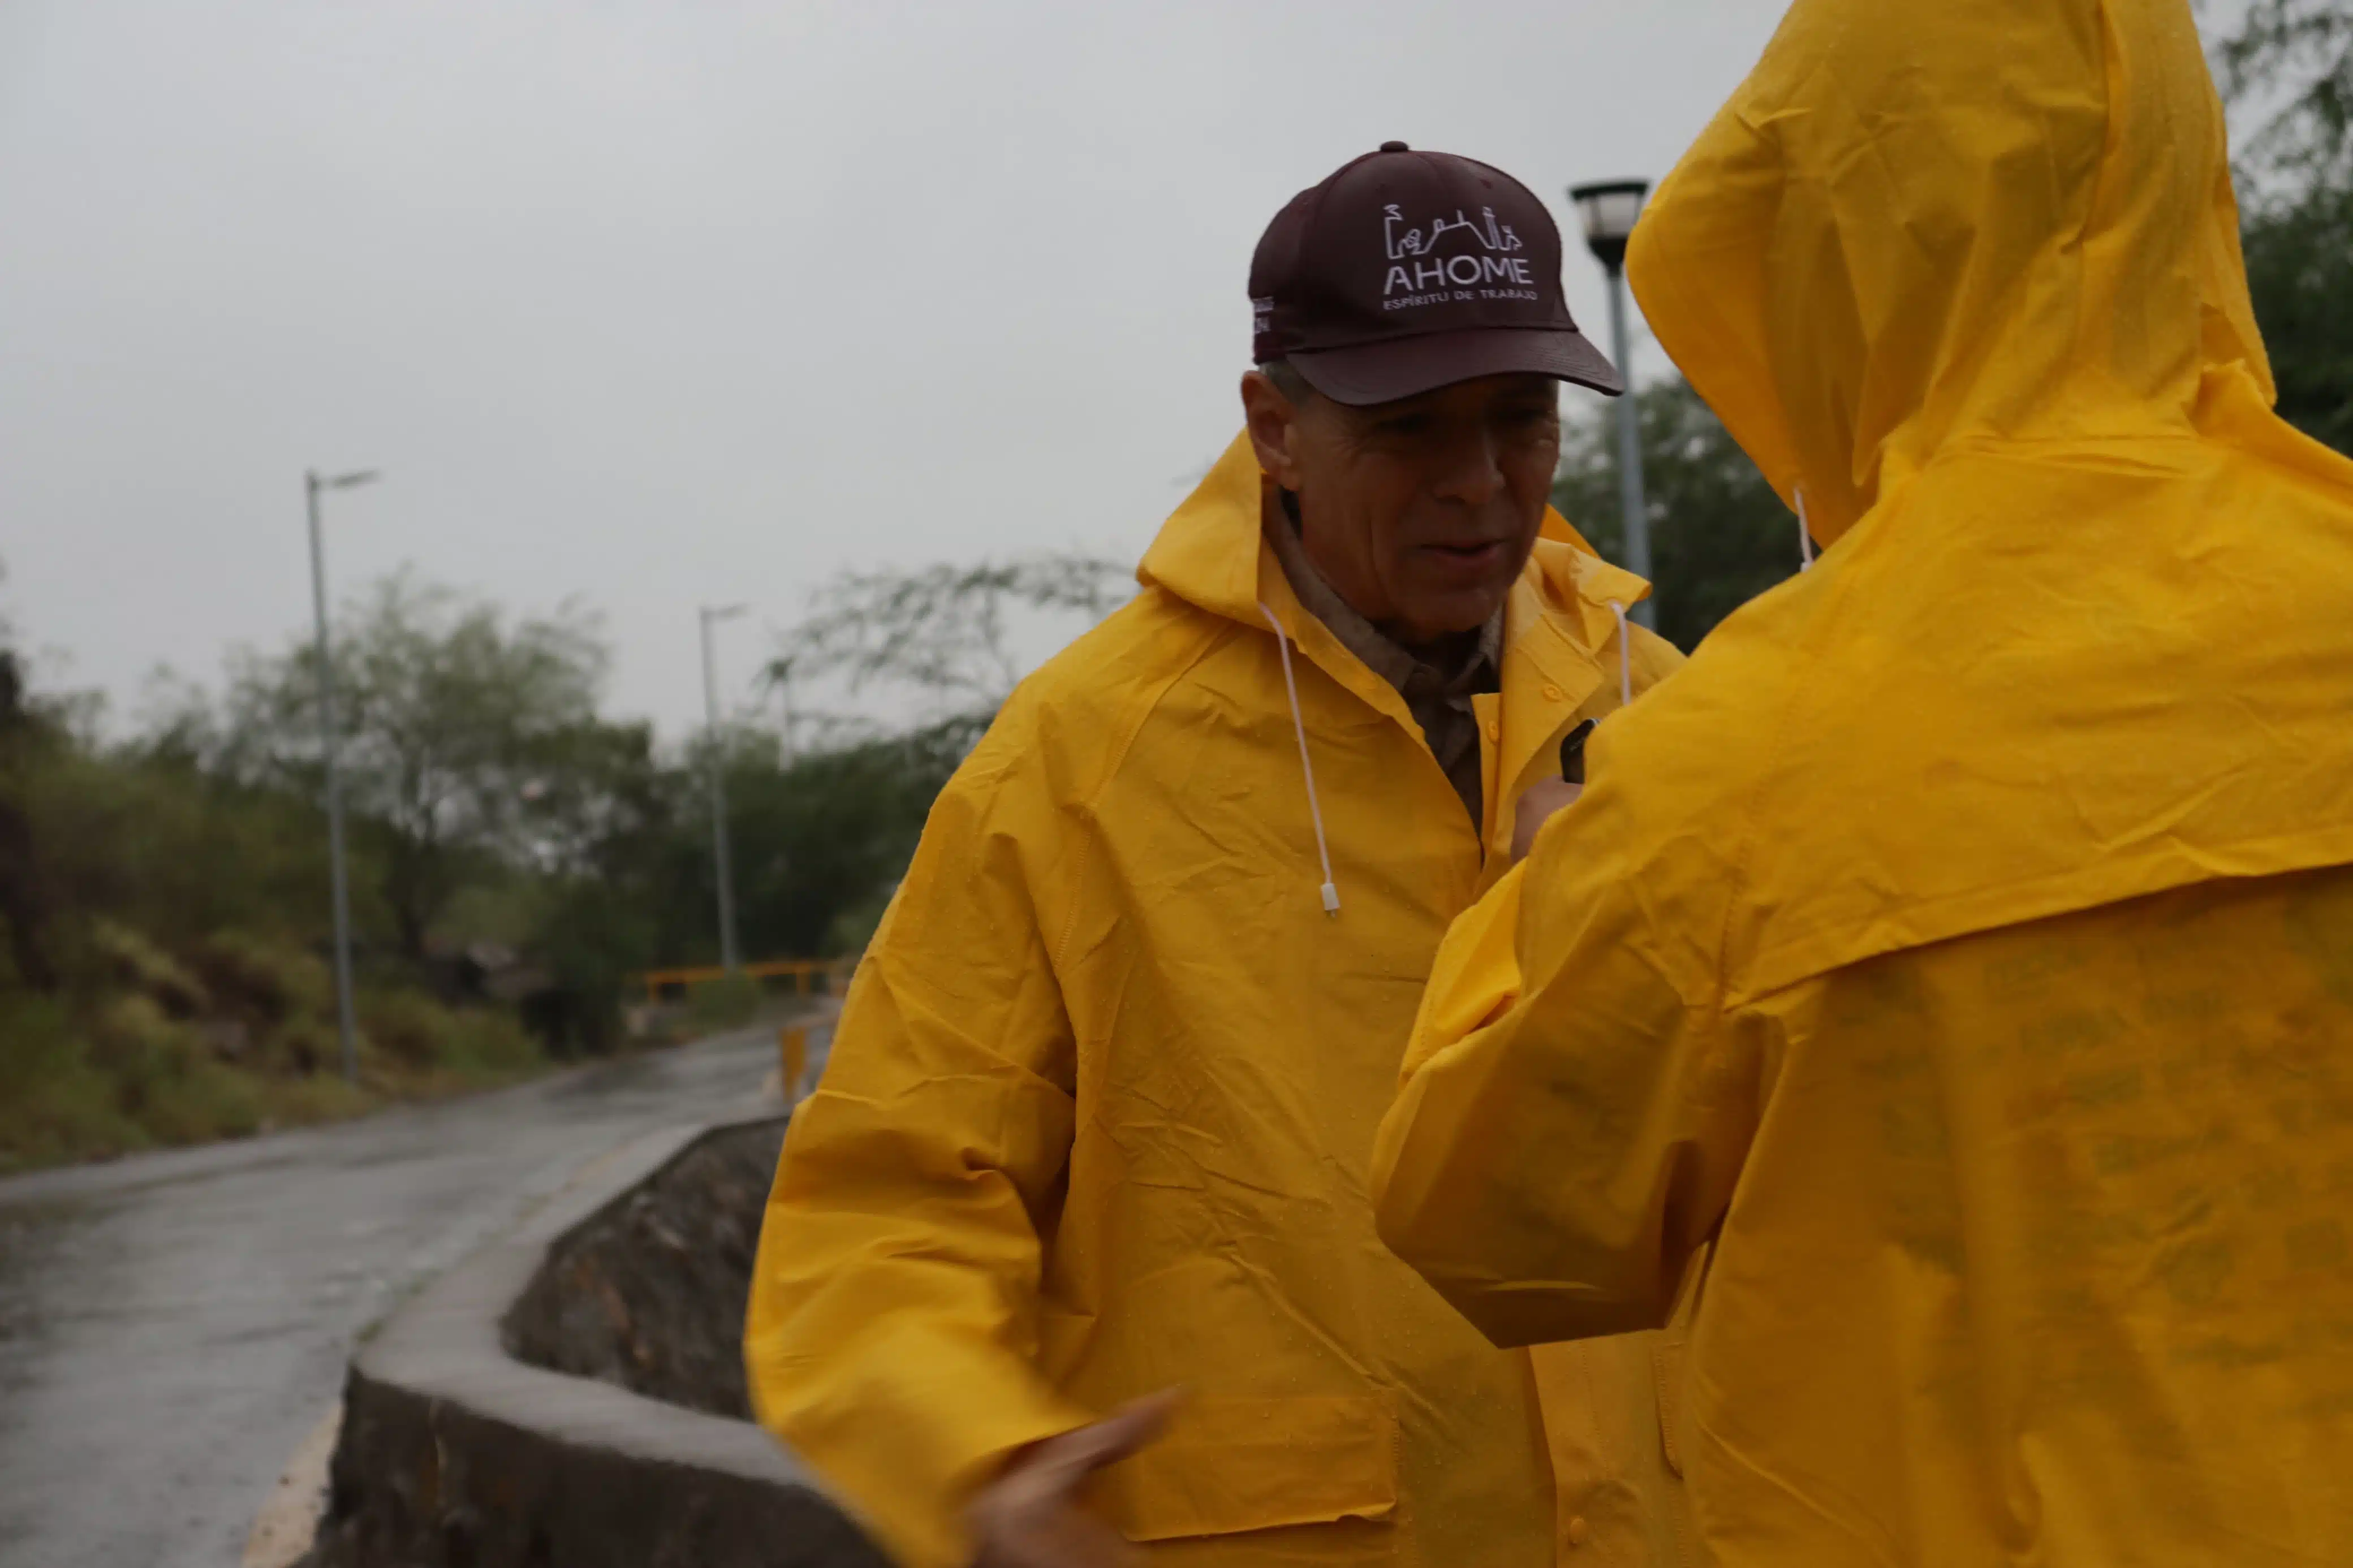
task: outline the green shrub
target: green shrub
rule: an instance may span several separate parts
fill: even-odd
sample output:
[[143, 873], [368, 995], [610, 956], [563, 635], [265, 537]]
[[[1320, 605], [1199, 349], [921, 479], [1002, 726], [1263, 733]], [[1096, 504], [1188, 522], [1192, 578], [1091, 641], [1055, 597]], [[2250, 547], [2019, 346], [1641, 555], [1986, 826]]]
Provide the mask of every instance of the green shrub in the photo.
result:
[[451, 1015], [451, 1027], [445, 1043], [440, 1065], [471, 1077], [502, 1078], [526, 1072], [544, 1059], [539, 1045], [513, 1016], [502, 1010], [470, 1007]]
[[186, 1019], [207, 1010], [211, 1001], [201, 983], [174, 959], [136, 931], [100, 917], [90, 922], [90, 945], [113, 982], [152, 1000], [174, 1019]]
[[302, 1018], [332, 1019], [334, 1007], [332, 976], [326, 962], [291, 944], [271, 942], [242, 932], [225, 932], [205, 938], [193, 955], [193, 965], [219, 1006], [263, 1028]]
[[135, 994], [114, 998], [80, 1021], [53, 1005], [10, 1003], [0, 1013], [8, 1062], [17, 1070], [37, 1062], [38, 1068], [0, 1098], [0, 1169], [121, 1153], [156, 1145], [182, 1144], [247, 1135], [268, 1122], [268, 1079], [214, 1060], [195, 1028], [170, 1017], [154, 997]]
[[273, 1121], [284, 1125], [300, 1125], [348, 1119], [371, 1109], [373, 1103], [364, 1090], [347, 1085], [337, 1071], [271, 1085], [269, 1093]]
[[170, 1099], [204, 1059], [203, 1043], [192, 1029], [170, 1017], [154, 999], [143, 994], [119, 997], [101, 1007], [93, 1019], [88, 1058], [91, 1065], [113, 1081], [115, 1103], [124, 1115], [142, 1120], [160, 1101]]
[[157, 1142], [175, 1145], [248, 1136], [260, 1131], [267, 1121], [267, 1079], [200, 1058], [186, 1063], [167, 1080], [151, 1088], [139, 1119], [144, 1131]]
[[119, 1153], [146, 1146], [147, 1135], [117, 1106], [112, 1080], [85, 1059], [79, 1038], [65, 1008], [55, 1000], [15, 995], [0, 996], [0, 1172], [68, 1160]]
[[636, 974], [651, 965], [656, 949], [653, 924], [639, 902], [626, 892], [586, 878], [547, 889], [547, 903], [530, 943], [552, 980], [552, 990], [532, 1001], [533, 1023], [558, 1055], [602, 1054], [612, 1049], [622, 1037], [623, 999], [633, 992]]
[[839, 912], [829, 924], [824, 942], [824, 952], [830, 957], [854, 957], [862, 954], [872, 940], [897, 889], [893, 883]]
[[38, 1082], [83, 1068], [77, 1037], [69, 1025], [63, 1004], [55, 999], [17, 993], [0, 993], [0, 1106], [31, 1090]]
[[361, 1024], [364, 1038], [381, 1051], [386, 1066], [414, 1071], [449, 1071], [469, 1079], [497, 1078], [526, 1071], [543, 1059], [540, 1048], [511, 1012], [497, 1007], [447, 1007], [420, 991], [387, 990], [366, 993], [360, 1001]]
[[45, 1079], [24, 1092], [0, 1101], [0, 1173], [77, 1160], [109, 1157], [146, 1148], [152, 1142], [142, 1129], [114, 1104], [110, 1080], [89, 1069], [80, 1068]]
[[357, 1008], [360, 1031], [393, 1061], [414, 1069], [433, 1066], [442, 1059], [453, 1026], [450, 1013], [425, 994], [409, 990], [370, 990], [360, 994]]
[[764, 995], [758, 981], [738, 973], [692, 985], [688, 993], [689, 1019], [699, 1031], [712, 1031], [744, 1026], [756, 1016]]
[[341, 1048], [339, 1032], [331, 1023], [304, 1018], [270, 1030], [262, 1037], [252, 1061], [258, 1069], [293, 1079], [306, 1079], [323, 1071], [341, 1072]]

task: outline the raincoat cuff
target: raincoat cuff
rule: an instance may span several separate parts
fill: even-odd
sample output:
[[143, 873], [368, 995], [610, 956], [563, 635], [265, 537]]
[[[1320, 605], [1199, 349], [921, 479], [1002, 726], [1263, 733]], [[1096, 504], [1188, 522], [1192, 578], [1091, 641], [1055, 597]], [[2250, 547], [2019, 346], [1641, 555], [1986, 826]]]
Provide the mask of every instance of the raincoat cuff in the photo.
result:
[[973, 1500], [1018, 1451], [1098, 1420], [1095, 1413], [1018, 1379], [975, 1376], [962, 1383], [953, 1402], [902, 1416], [923, 1429], [893, 1434], [902, 1422], [884, 1419], [871, 1407], [865, 1414], [859, 1454], [854, 1458], [826, 1443], [810, 1444], [833, 1458], [828, 1475], [867, 1531], [904, 1568], [969, 1568], [975, 1547], [965, 1517]]

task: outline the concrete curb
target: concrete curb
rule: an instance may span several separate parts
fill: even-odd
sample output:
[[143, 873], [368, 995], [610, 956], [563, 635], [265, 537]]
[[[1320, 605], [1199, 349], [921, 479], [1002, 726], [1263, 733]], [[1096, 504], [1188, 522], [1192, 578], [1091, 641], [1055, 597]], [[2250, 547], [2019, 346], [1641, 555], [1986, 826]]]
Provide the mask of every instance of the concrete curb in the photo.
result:
[[329, 1469], [342, 1422], [343, 1409], [340, 1399], [314, 1426], [287, 1460], [278, 1481], [249, 1530], [239, 1568], [296, 1568], [309, 1554], [316, 1540], [320, 1516], [327, 1496]]
[[351, 1363], [325, 1519], [310, 1562], [317, 1568], [597, 1568], [606, 1563], [640, 1568], [888, 1568], [886, 1561], [791, 1456], [758, 1426], [651, 1400], [610, 1384], [543, 1370], [513, 1360], [501, 1345], [501, 1321], [559, 1241], [630, 1193], [706, 1136], [771, 1116], [661, 1130], [618, 1147], [522, 1225], [459, 1264], [390, 1317]]

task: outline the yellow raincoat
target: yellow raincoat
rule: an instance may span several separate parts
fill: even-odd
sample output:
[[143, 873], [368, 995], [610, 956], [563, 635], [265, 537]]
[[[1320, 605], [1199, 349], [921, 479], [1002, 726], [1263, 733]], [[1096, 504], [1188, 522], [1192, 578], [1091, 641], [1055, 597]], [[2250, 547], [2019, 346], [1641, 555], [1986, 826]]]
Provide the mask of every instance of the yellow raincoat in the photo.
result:
[[[902, 889], [859, 971], [821, 1087], [794, 1118], [762, 1237], [745, 1352], [759, 1415], [822, 1473], [890, 1550], [914, 1568], [958, 1568], [969, 1556], [961, 1510], [1007, 1454], [1168, 1384], [1189, 1392], [1166, 1440], [1103, 1475], [1101, 1507], [1168, 1563], [1480, 1565], [1673, 1562], [1673, 1514], [1648, 1344], [1635, 1341], [1546, 1350], [1538, 1360], [1497, 1351], [1378, 1243], [1363, 1180], [1375, 1124], [1388, 1100], [1432, 952], [1508, 847], [1514, 788], [1546, 773], [1569, 725], [1619, 706], [1620, 642], [1609, 599], [1630, 603], [1646, 586], [1579, 547], [1557, 519], [1508, 604], [1501, 697], [1482, 698], [1485, 845], [1399, 697], [1301, 607], [1261, 534], [1261, 475], [1240, 440], [1168, 523], [1142, 566], [1143, 595], [1026, 682], [938, 802]], [[1339, 912], [1324, 913], [1316, 827], [1276, 639], [1261, 604], [1286, 627]], [[1636, 627], [1632, 684], [1645, 688], [1681, 658]]]
[[1754, 74], [1668, 182], [1638, 230], [1630, 271], [1659, 338], [1786, 498], [1800, 490], [1826, 552], [1813, 570], [1728, 618], [1670, 686], [1595, 735], [1585, 799], [1549, 823], [1530, 859], [1450, 934], [1374, 1163], [1381, 1234], [1500, 1343], [1655, 1324], [1690, 1259], [1713, 1240], [1673, 1436], [1706, 1556], [1737, 1565], [2353, 1563], [2353, 467], [2279, 422], [2239, 258], [2222, 121], [2185, 0], [1799, 0]]

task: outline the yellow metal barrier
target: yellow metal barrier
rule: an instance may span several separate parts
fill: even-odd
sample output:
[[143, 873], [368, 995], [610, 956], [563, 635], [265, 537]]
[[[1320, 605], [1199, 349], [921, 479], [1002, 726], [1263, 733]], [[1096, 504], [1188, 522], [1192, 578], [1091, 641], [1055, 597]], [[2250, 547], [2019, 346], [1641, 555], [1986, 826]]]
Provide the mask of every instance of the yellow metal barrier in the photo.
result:
[[[793, 981], [793, 994], [797, 996], [810, 995], [814, 983], [822, 980], [825, 994], [839, 995], [846, 986], [849, 973], [855, 967], [856, 959], [790, 959], [764, 961], [742, 965], [742, 973], [763, 983], [787, 978]], [[726, 971], [718, 965], [656, 970], [641, 975], [649, 1003], [659, 1003], [667, 991], [682, 992], [691, 985], [725, 978]]]
[[805, 1025], [786, 1025], [779, 1029], [780, 1068], [782, 1098], [788, 1108], [797, 1103], [798, 1087], [806, 1071], [807, 1030]]

